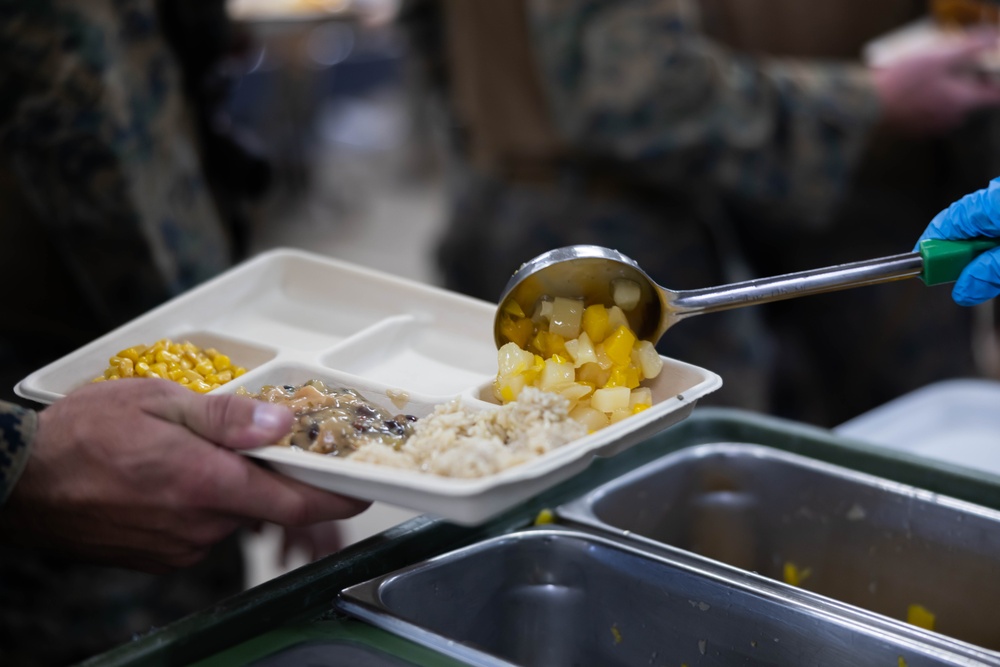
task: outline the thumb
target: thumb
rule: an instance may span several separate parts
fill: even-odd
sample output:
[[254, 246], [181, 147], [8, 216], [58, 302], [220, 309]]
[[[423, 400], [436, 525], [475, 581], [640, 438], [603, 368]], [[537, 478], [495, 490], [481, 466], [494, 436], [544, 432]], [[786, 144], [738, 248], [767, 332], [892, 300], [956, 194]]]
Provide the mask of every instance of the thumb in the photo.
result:
[[180, 393], [174, 392], [170, 400], [161, 404], [162, 412], [157, 410], [158, 416], [183, 425], [207, 440], [234, 449], [250, 449], [275, 443], [291, 430], [294, 419], [292, 411], [285, 407], [245, 397], [232, 395], [205, 396], [187, 390]]

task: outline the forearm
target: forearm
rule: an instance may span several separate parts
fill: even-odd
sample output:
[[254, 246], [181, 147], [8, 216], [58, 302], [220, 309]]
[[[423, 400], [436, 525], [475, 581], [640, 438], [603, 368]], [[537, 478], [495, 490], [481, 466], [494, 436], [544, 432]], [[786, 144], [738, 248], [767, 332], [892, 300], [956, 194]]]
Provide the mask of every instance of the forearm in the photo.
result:
[[689, 3], [682, 0], [618, 3], [602, 0], [569, 0], [531, 3], [535, 52], [546, 74], [547, 92], [557, 124], [569, 143], [595, 153], [639, 164], [642, 172], [687, 189], [701, 187], [757, 201], [786, 203], [815, 209], [824, 208], [840, 195], [880, 113], [871, 77], [859, 66], [768, 61], [737, 57], [702, 37]]
[[21, 474], [28, 458], [37, 427], [37, 412], [11, 403], [0, 401], [0, 506], [6, 500]]

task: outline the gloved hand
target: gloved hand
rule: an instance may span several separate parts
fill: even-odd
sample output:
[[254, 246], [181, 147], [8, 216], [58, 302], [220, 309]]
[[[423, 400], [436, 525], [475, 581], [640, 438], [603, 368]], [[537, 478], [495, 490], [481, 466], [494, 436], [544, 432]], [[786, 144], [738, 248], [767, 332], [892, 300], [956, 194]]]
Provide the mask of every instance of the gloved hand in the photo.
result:
[[[935, 216], [919, 239], [945, 239], [954, 240], [1000, 236], [1000, 177], [991, 181], [988, 187], [966, 195]], [[980, 255], [966, 267], [955, 284], [952, 295], [957, 304], [969, 306], [981, 303], [1000, 295], [1000, 247]]]

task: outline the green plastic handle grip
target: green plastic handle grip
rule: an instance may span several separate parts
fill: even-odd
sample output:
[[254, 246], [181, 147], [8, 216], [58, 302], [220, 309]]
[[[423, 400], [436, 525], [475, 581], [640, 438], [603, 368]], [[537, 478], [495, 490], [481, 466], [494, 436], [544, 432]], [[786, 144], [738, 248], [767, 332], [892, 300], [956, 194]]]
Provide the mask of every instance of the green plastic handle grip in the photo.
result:
[[955, 240], [929, 239], [920, 242], [918, 251], [923, 261], [923, 270], [919, 277], [928, 286], [952, 282], [956, 281], [964, 269], [971, 261], [984, 252], [1000, 246], [1000, 238], [990, 239]]

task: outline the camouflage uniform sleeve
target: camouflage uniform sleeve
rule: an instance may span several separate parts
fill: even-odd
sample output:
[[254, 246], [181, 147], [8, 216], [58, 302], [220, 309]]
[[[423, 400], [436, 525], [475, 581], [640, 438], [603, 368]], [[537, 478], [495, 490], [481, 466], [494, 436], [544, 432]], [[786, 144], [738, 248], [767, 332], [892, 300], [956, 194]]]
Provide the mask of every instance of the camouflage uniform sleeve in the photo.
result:
[[677, 186], [725, 193], [757, 203], [776, 203], [799, 218], [818, 223], [845, 186], [879, 114], [878, 101], [868, 73], [861, 65], [757, 59], [735, 55], [702, 36], [695, 8], [689, 0], [528, 0], [534, 46], [558, 128], [570, 145], [637, 165], [639, 172]]
[[[12, 176], [47, 238], [74, 275], [77, 286], [108, 324], [117, 324], [218, 273], [228, 265], [229, 245], [203, 175], [177, 64], [161, 34], [153, 0], [42, 0], [14, 3], [0, 1], [0, 6], [15, 4], [0, 13], [0, 162]], [[29, 222], [3, 220], [0, 225], [15, 225]]]
[[0, 506], [6, 500], [20, 476], [29, 455], [37, 424], [37, 412], [6, 402], [0, 401]]

